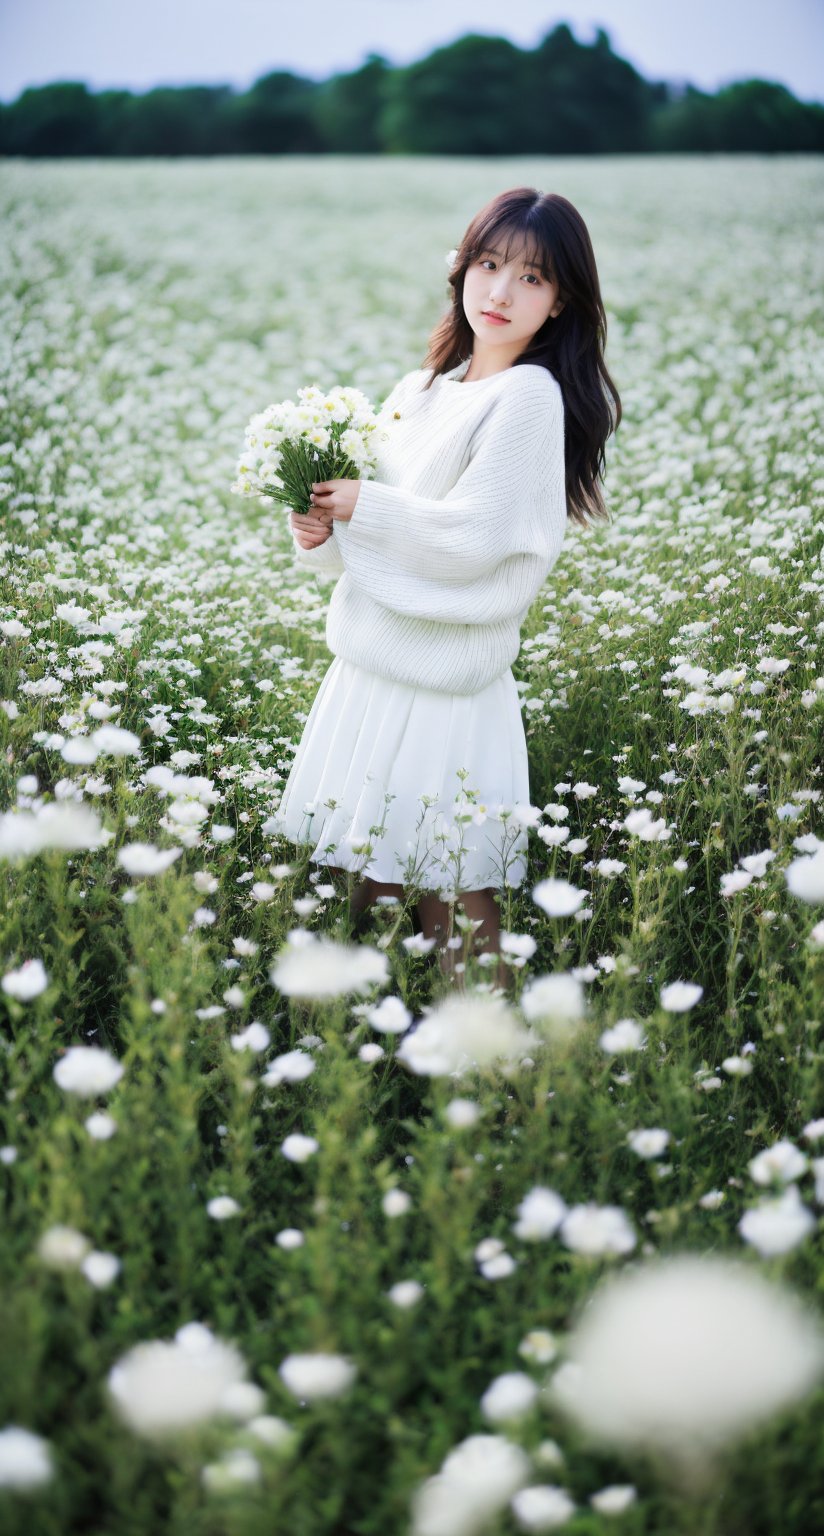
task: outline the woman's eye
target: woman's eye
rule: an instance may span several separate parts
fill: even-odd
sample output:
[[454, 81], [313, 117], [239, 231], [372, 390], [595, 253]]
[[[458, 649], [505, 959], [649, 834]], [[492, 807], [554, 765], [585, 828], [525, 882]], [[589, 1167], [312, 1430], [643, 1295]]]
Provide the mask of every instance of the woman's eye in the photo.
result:
[[[489, 258], [485, 258], [480, 260], [480, 265], [485, 266], [494, 266], [495, 264], [493, 260]], [[540, 284], [540, 280], [534, 273], [524, 274], [531, 278], [533, 283]]]

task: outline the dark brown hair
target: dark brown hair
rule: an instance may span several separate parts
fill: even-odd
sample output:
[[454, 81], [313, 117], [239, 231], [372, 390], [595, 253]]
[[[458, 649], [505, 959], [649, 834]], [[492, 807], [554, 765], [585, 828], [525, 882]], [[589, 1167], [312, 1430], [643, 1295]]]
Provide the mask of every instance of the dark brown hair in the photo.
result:
[[609, 518], [599, 483], [604, 473], [606, 440], [622, 420], [621, 400], [604, 362], [607, 325], [593, 249], [586, 225], [575, 207], [561, 195], [520, 187], [502, 192], [481, 209], [467, 227], [448, 280], [452, 290], [452, 305], [430, 336], [424, 367], [433, 368], [427, 389], [436, 377], [454, 368], [473, 352], [474, 334], [463, 310], [464, 276], [470, 264], [505, 237], [504, 262], [513, 246], [524, 248], [524, 260], [536, 262], [547, 281], [557, 281], [564, 306], [557, 318], [548, 318], [513, 364], [537, 364], [547, 368], [560, 385], [564, 402], [565, 472], [568, 517], [581, 524]]

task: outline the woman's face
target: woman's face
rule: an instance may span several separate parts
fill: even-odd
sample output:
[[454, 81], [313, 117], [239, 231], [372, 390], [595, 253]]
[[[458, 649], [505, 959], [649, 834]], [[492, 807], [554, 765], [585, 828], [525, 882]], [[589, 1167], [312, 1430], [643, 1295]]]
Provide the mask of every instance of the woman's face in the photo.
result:
[[[486, 358], [515, 360], [550, 316], [556, 317], [563, 307], [556, 281], [549, 282], [538, 267], [527, 263], [525, 246], [514, 246], [505, 264], [502, 255], [505, 240], [493, 237], [493, 249], [485, 249], [468, 267], [464, 277], [463, 296], [464, 312]], [[490, 311], [503, 317], [503, 322], [486, 316]]]

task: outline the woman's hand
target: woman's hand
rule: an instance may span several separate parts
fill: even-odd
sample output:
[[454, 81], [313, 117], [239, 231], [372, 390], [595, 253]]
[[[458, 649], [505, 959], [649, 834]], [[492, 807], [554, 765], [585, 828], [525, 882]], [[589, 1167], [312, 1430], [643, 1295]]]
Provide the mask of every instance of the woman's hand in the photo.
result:
[[308, 550], [324, 543], [331, 535], [332, 531], [330, 521], [322, 518], [314, 512], [299, 514], [292, 510], [290, 517], [290, 523], [300, 547]]
[[318, 514], [331, 529], [332, 519], [346, 521], [350, 520], [357, 504], [361, 483], [359, 479], [338, 478], [312, 485], [312, 501]]

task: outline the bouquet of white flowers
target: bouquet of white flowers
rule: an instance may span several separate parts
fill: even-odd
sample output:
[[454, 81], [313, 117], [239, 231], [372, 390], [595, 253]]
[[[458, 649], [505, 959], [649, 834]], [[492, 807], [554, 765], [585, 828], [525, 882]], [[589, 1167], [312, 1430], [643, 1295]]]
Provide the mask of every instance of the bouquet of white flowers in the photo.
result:
[[274, 500], [303, 515], [310, 510], [311, 484], [336, 478], [368, 479], [375, 474], [376, 460], [370, 440], [379, 422], [368, 397], [354, 387], [336, 386], [326, 394], [315, 384], [298, 390], [298, 402], [286, 401], [274, 404], [252, 417], [246, 428], [244, 452], [237, 465], [236, 478], [230, 489], [242, 495]]

